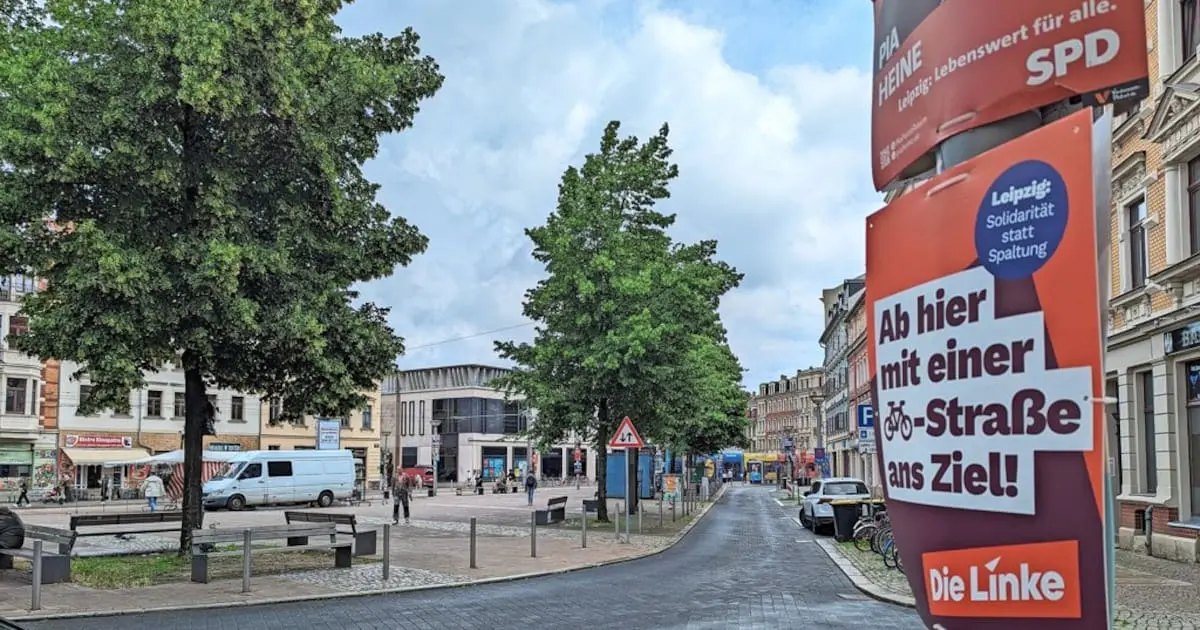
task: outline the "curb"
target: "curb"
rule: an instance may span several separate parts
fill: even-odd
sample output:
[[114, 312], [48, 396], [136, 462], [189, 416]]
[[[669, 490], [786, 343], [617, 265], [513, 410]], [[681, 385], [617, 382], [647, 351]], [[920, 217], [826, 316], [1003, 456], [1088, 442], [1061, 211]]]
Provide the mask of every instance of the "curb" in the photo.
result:
[[907, 596], [891, 593], [878, 586], [868, 578], [831, 543], [825, 540], [818, 539], [814, 541], [838, 568], [852, 583], [858, 590], [872, 598], [882, 602], [910, 608], [916, 608], [915, 598]]
[[674, 547], [699, 523], [724, 495], [727, 486], [722, 485], [709, 504], [705, 505], [691, 522], [662, 547], [639, 555], [550, 570], [451, 583], [377, 589], [362, 591], [273, 598], [205, 604], [165, 606], [116, 611], [89, 611], [12, 616], [7, 619], [15, 622], [118, 617], [151, 613], [242, 608], [319, 601], [336, 600], [459, 588], [482, 585], [512, 582], [554, 575], [570, 573], [636, 561], [659, 555]]

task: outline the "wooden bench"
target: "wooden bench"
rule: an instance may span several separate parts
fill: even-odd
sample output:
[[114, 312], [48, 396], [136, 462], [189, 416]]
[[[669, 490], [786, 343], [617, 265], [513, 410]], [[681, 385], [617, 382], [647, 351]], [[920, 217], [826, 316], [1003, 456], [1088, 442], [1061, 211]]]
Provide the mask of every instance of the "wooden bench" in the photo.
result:
[[[352, 564], [352, 543], [336, 541], [337, 526], [332, 523], [291, 525], [245, 529], [233, 528], [199, 529], [192, 532], [191, 582], [209, 583], [209, 557], [246, 557], [246, 543], [251, 545], [249, 555], [282, 552], [333, 551], [335, 568], [350, 568]], [[287, 540], [286, 546], [252, 547], [255, 542]], [[329, 537], [329, 543], [308, 543], [308, 538], [313, 537]], [[237, 545], [238, 549], [231, 551], [219, 551], [217, 545]], [[249, 576], [244, 574], [244, 581], [248, 581]]]
[[71, 571], [70, 557], [76, 538], [75, 532], [48, 527], [26, 524], [25, 529], [25, 543], [30, 546], [17, 549], [0, 549], [0, 569], [13, 569], [13, 558], [22, 558], [32, 562], [34, 558], [32, 542], [38, 540], [44, 542], [41, 559], [43, 584], [66, 582], [70, 581]]
[[568, 496], [551, 497], [547, 502], [547, 507], [543, 510], [536, 510], [535, 515], [535, 521], [537, 525], [547, 525], [564, 522], [566, 517], [566, 505], [568, 501]]
[[[124, 534], [179, 533], [182, 527], [182, 512], [117, 513], [74, 515], [70, 516], [69, 527], [78, 537], [101, 536], [114, 536]], [[78, 531], [82, 528], [101, 528], [107, 528], [102, 531]]]
[[285, 522], [290, 525], [294, 523], [330, 523], [348, 528], [348, 532], [339, 529], [338, 534], [349, 534], [353, 540], [353, 551], [355, 556], [367, 556], [376, 555], [377, 549], [378, 531], [372, 528], [358, 529], [356, 515], [324, 512], [284, 511]]

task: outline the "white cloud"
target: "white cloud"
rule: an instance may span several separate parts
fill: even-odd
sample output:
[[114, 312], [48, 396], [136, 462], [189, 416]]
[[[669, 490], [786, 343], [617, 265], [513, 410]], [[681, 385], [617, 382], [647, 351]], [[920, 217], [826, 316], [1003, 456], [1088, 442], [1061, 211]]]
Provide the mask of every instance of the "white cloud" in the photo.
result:
[[542, 271], [528, 256], [529, 246], [522, 229], [540, 223], [552, 209], [561, 170], [596, 148], [601, 128], [610, 119], [622, 120], [625, 131], [644, 137], [668, 121], [681, 172], [666, 210], [679, 213], [679, 239], [718, 238], [722, 256], [747, 274], [745, 283], [722, 306], [732, 342], [755, 382], [820, 362], [820, 289], [862, 272], [863, 216], [879, 204], [869, 180], [869, 80], [864, 69], [778, 64], [756, 76], [728, 64], [723, 33], [650, 6], [634, 12], [634, 24], [615, 23], [610, 2], [557, 3], [539, 0], [481, 3], [414, 2], [398, 18], [387, 0], [352, 5], [342, 20], [349, 30], [397, 30], [410, 21], [422, 35], [424, 49], [438, 58], [448, 79], [441, 93], [424, 107], [412, 131], [386, 141], [384, 151], [368, 172], [384, 185], [383, 200], [394, 211], [417, 223], [431, 239], [429, 251], [393, 277], [366, 287], [365, 296], [393, 306], [392, 322], [415, 350], [400, 361], [405, 368], [451, 362], [498, 362], [491, 350], [491, 337], [528, 337], [530, 328], [419, 348], [415, 347], [520, 323], [520, 302]]

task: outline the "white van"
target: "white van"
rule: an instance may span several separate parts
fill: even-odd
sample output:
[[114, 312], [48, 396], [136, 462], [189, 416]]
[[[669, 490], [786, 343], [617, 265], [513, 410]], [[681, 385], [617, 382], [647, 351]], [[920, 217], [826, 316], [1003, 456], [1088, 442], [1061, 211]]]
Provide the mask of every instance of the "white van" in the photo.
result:
[[246, 507], [272, 504], [315, 503], [322, 507], [329, 507], [335, 500], [351, 498], [355, 483], [355, 464], [352, 453], [347, 450], [259, 450], [240, 453], [231, 460], [226, 474], [203, 483], [203, 506], [208, 509], [225, 508], [236, 511]]

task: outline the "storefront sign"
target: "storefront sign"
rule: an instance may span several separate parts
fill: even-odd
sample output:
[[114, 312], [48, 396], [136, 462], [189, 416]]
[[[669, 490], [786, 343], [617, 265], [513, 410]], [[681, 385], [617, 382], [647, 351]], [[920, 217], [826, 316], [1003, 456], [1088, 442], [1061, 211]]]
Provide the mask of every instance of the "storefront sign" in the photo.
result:
[[933, 165], [927, 156], [936, 145], [953, 135], [1080, 94], [1089, 95], [1087, 101], [1105, 103], [1142, 98], [1149, 92], [1144, 3], [1115, 0], [1009, 0], [985, 3], [978, 0], [875, 0], [874, 77], [872, 100], [872, 162], [875, 187], [881, 189], [900, 176], [916, 175], [905, 169], [929, 170]]
[[133, 441], [132, 437], [126, 436], [104, 435], [66, 435], [64, 441], [64, 445], [69, 448], [133, 448]]
[[0, 445], [0, 465], [32, 466], [33, 462], [33, 451], [29, 445]]
[[1164, 333], [1164, 354], [1168, 355], [1193, 349], [1200, 348], [1200, 322], [1194, 322], [1183, 327]]
[[336, 450], [340, 449], [341, 421], [334, 419], [317, 419], [316, 424], [317, 442], [316, 446], [317, 450]]
[[1106, 553], [1113, 547], [1106, 535], [1103, 405], [1094, 393], [1103, 391], [1102, 340], [1099, 313], [1098, 278], [1093, 166], [1108, 168], [1107, 138], [1092, 142], [1092, 112], [1087, 109], [1014, 140], [938, 176], [919, 193], [903, 196], [867, 219], [867, 297], [870, 367], [879, 419], [876, 437], [894, 534], [918, 608], [927, 626], [966, 630], [1015, 626], [1017, 617], [1023, 630], [1109, 627]]
[[243, 449], [240, 443], [221, 443], [215, 442], [208, 445], [205, 450], [224, 452], [239, 452]]

